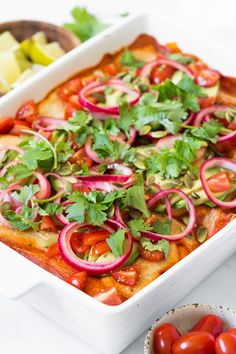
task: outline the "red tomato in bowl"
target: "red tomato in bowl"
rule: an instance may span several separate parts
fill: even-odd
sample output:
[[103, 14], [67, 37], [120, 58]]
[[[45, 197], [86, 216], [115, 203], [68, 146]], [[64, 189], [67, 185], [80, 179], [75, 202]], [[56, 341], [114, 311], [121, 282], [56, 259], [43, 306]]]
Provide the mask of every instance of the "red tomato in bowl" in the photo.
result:
[[236, 352], [236, 336], [233, 334], [228, 332], [224, 332], [226, 333], [223, 333], [219, 336], [217, 338], [215, 342], [215, 353], [218, 354], [235, 354]]
[[171, 349], [176, 340], [180, 338], [180, 334], [176, 327], [172, 324], [170, 323], [166, 323], [156, 328], [154, 332], [154, 353], [157, 354], [172, 354], [172, 350]]
[[203, 317], [199, 320], [191, 330], [192, 331], [208, 332], [208, 333], [212, 334], [215, 338], [219, 336], [222, 332], [222, 322], [221, 320], [218, 316], [211, 314]]
[[236, 328], [231, 328], [226, 331], [236, 336]]
[[172, 349], [172, 354], [213, 354], [214, 352], [214, 346], [215, 342], [214, 338], [210, 333], [204, 332], [191, 332], [186, 334], [181, 337], [173, 344]]

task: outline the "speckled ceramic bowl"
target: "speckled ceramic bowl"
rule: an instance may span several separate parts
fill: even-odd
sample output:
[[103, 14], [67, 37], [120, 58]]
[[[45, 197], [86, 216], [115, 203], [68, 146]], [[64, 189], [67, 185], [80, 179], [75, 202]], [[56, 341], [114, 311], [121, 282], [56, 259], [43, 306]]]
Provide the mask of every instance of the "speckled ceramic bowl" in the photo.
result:
[[175, 309], [171, 310], [155, 322], [151, 328], [148, 332], [145, 340], [144, 349], [144, 354], [154, 354], [153, 345], [153, 337], [155, 328], [167, 322], [171, 323], [177, 327], [179, 331], [183, 334], [193, 327], [194, 324], [200, 320], [204, 316], [208, 314], [215, 314], [222, 318], [223, 324], [223, 329], [226, 330], [231, 327], [236, 327], [236, 311], [226, 307], [213, 305], [193, 304], [191, 305], [186, 305], [182, 307]]

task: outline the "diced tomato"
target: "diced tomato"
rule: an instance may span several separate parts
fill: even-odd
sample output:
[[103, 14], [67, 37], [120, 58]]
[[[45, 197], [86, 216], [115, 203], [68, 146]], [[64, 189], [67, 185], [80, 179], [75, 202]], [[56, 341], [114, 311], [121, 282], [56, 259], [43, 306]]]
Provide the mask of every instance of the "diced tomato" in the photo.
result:
[[217, 193], [229, 191], [231, 188], [231, 182], [230, 184], [229, 174], [225, 171], [220, 171], [213, 176], [211, 177], [207, 180], [207, 184], [210, 189], [213, 193]]
[[70, 159], [71, 164], [72, 163], [76, 163], [80, 165], [83, 164], [87, 165], [87, 167], [91, 167], [93, 163], [92, 159], [91, 159], [88, 157], [87, 156], [84, 148], [80, 148]]
[[19, 120], [24, 120], [30, 124], [36, 119], [37, 113], [37, 106], [34, 100], [30, 100], [26, 102], [18, 109], [15, 118]]
[[177, 44], [178, 43], [172, 42], [170, 42], [166, 44], [166, 48], [172, 53], [180, 53], [181, 51]]
[[57, 231], [57, 230], [56, 226], [54, 222], [50, 216], [43, 216], [42, 219], [40, 226], [40, 230], [43, 231], [47, 231], [56, 233]]
[[75, 116], [76, 112], [76, 110], [71, 103], [70, 103], [66, 105], [64, 113], [64, 117], [66, 120]]
[[110, 251], [110, 248], [107, 242], [105, 241], [101, 241], [97, 243], [93, 246], [92, 251], [92, 255], [96, 257], [98, 257], [105, 253]]
[[14, 124], [14, 118], [9, 116], [5, 116], [7, 117], [1, 117], [0, 120], [0, 134], [5, 134], [9, 133], [12, 128]]
[[98, 242], [106, 240], [106, 238], [108, 238], [110, 234], [109, 232], [105, 230], [100, 230], [102, 231], [97, 231], [86, 234], [83, 235], [84, 243], [84, 244], [88, 246], [92, 246], [96, 244]]
[[97, 80], [98, 78], [98, 77], [94, 75], [90, 75], [90, 76], [85, 77], [81, 79], [82, 85], [84, 86], [88, 84]]
[[82, 107], [78, 100], [78, 95], [74, 95], [70, 96], [68, 100], [71, 105], [77, 110], [81, 110], [82, 108]]
[[84, 253], [88, 250], [90, 246], [84, 244], [83, 235], [82, 233], [77, 232], [72, 235], [70, 242], [72, 248], [75, 254]]
[[75, 273], [68, 277], [67, 282], [68, 283], [72, 285], [78, 289], [83, 290], [83, 289], [85, 286], [88, 276], [87, 277], [87, 272], [83, 271]]
[[134, 286], [138, 280], [140, 273], [140, 267], [137, 265], [133, 265], [135, 266], [131, 266], [123, 268], [120, 270], [119, 270], [112, 272], [112, 277], [118, 282], [122, 284], [130, 286]]
[[97, 294], [93, 296], [93, 298], [107, 305], [115, 306], [121, 304], [122, 302], [122, 301], [115, 287], [111, 287], [110, 289], [105, 289]]
[[234, 216], [234, 214], [228, 213], [225, 212], [220, 209], [216, 209], [215, 208], [214, 213], [209, 214], [209, 220], [208, 220], [210, 227], [208, 233], [208, 238], [212, 237], [215, 234], [230, 222]]
[[104, 72], [106, 75], [115, 76], [117, 73], [117, 69], [114, 63], [109, 63], [111, 64], [107, 64], [104, 68]]
[[200, 97], [198, 98], [198, 102], [201, 108], [205, 108], [209, 106], [214, 104], [215, 103], [217, 98], [216, 96], [211, 96], [213, 97]]
[[47, 250], [47, 255], [49, 258], [59, 255], [60, 253], [57, 241], [56, 243], [52, 244]]
[[70, 97], [73, 95], [79, 94], [78, 93], [81, 88], [82, 88], [82, 84], [80, 79], [79, 78], [75, 78], [71, 80], [70, 80], [64, 84], [59, 88], [58, 94], [61, 99], [66, 102], [68, 102]]
[[18, 136], [22, 134], [22, 130], [25, 129], [31, 130], [31, 129], [28, 123], [22, 120], [16, 120], [15, 118], [15, 123], [13, 127], [10, 132], [11, 135], [15, 135]]
[[153, 68], [151, 72], [150, 77], [151, 83], [156, 84], [158, 84], [164, 81], [169, 78], [171, 78], [175, 71], [176, 70], [172, 67], [168, 65], [160, 65], [158, 66]]
[[195, 78], [196, 83], [201, 86], [204, 87], [211, 87], [215, 85], [216, 85], [220, 78], [220, 74], [216, 71], [209, 69], [204, 69], [197, 73], [197, 74]]
[[163, 259], [164, 257], [164, 253], [157, 250], [153, 251], [149, 251], [149, 250], [142, 248], [144, 247], [139, 246], [139, 252], [141, 257], [145, 259], [150, 261], [157, 262]]

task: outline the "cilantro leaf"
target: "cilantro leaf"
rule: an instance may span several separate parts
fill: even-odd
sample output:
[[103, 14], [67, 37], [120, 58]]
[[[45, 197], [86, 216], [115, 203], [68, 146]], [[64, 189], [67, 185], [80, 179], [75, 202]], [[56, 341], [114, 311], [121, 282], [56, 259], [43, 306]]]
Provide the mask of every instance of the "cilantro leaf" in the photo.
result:
[[47, 170], [51, 169], [51, 167], [53, 159], [53, 155], [52, 151], [44, 140], [30, 140], [28, 144], [23, 147], [24, 151], [24, 153], [22, 157], [21, 158], [22, 163], [29, 169], [34, 170], [38, 168], [38, 167], [42, 168], [47, 171]]
[[168, 257], [170, 246], [169, 242], [166, 240], [160, 240], [156, 243], [152, 243], [149, 238], [142, 237], [140, 240], [142, 247], [147, 250], [152, 251], [156, 251], [156, 250], [164, 253], [166, 259]]
[[194, 61], [195, 60], [191, 57], [186, 55], [184, 55], [181, 53], [172, 53], [167, 55], [169, 59], [174, 60], [172, 61], [176, 61], [184, 65], [188, 64]]
[[200, 139], [209, 141], [213, 143], [214, 144], [216, 143], [219, 137], [218, 133], [219, 134], [222, 128], [224, 128], [224, 125], [217, 120], [213, 119], [212, 119], [208, 122], [204, 122], [202, 126], [201, 127], [197, 127], [193, 129], [189, 130], [191, 135]]
[[142, 219], [132, 219], [128, 224], [131, 229], [131, 232], [133, 236], [138, 237], [140, 236], [140, 232], [145, 231], [150, 231], [152, 228], [149, 224], [145, 223], [146, 222]]
[[64, 27], [69, 29], [77, 35], [80, 39], [83, 42], [94, 36], [98, 33], [105, 29], [107, 25], [100, 21], [98, 18], [91, 14], [84, 8], [77, 6], [72, 10], [71, 14], [74, 20], [74, 22], [72, 23], [68, 23], [64, 24]]
[[[17, 164], [8, 168], [7, 170], [6, 177], [10, 176], [14, 176], [14, 181], [16, 181], [20, 179], [30, 177], [32, 174], [32, 170], [26, 167], [24, 164], [20, 163], [18, 164]], [[11, 182], [12, 184], [12, 181]]]
[[39, 215], [43, 216], [52, 215], [58, 215], [62, 213], [64, 209], [65, 208], [61, 205], [57, 203], [46, 203], [39, 207], [38, 206], [38, 211]]
[[115, 257], [118, 257], [123, 255], [123, 246], [125, 238], [125, 234], [127, 231], [127, 229], [119, 229], [114, 233], [112, 233], [108, 239], [106, 239], [107, 244], [108, 244], [111, 249], [112, 252]]
[[120, 62], [121, 62], [121, 64], [129, 68], [139, 68], [144, 66], [145, 62], [137, 59], [136, 60], [135, 56], [127, 49], [123, 51]]
[[38, 185], [36, 184], [34, 185], [27, 185], [23, 187], [22, 188], [19, 193], [16, 191], [11, 194], [12, 198], [16, 199], [16, 200], [25, 205], [27, 205], [32, 198], [40, 189]]
[[157, 233], [164, 235], [169, 235], [171, 232], [171, 224], [169, 220], [167, 220], [163, 222], [159, 220], [157, 220], [154, 225], [154, 231]]
[[144, 186], [143, 184], [137, 184], [127, 189], [127, 194], [125, 200], [125, 205], [133, 208], [140, 211], [145, 217], [149, 217], [150, 215], [150, 213], [147, 207], [145, 199]]
[[84, 215], [86, 208], [86, 204], [83, 198], [81, 196], [81, 199], [76, 201], [76, 203], [68, 205], [67, 209], [66, 207], [67, 217], [69, 221], [76, 221], [81, 224], [83, 223], [85, 219], [85, 215]]
[[33, 228], [34, 230], [38, 230], [39, 226], [39, 222], [34, 222], [34, 209], [24, 205], [20, 214], [19, 214], [12, 210], [7, 210], [4, 212], [4, 216], [9, 222], [13, 227], [21, 231]]

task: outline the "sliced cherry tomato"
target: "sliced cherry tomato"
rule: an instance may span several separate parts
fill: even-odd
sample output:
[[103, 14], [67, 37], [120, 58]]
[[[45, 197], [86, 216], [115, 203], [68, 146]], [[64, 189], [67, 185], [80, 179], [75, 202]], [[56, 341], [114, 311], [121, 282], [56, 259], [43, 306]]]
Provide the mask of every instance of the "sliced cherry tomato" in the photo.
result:
[[150, 251], [146, 249], [142, 248], [144, 247], [139, 246], [139, 252], [141, 257], [149, 261], [156, 262], [162, 260], [164, 257], [164, 253], [157, 250], [155, 251]]
[[92, 159], [91, 159], [88, 157], [87, 156], [84, 148], [80, 148], [70, 159], [71, 164], [72, 163], [76, 163], [80, 165], [84, 164], [88, 166], [86, 167], [91, 167], [93, 163]]
[[193, 62], [189, 64], [188, 63], [188, 67], [194, 75], [195, 76], [201, 71], [208, 68], [206, 64], [205, 63], [201, 61], [196, 61], [198, 62]]
[[57, 230], [56, 226], [54, 222], [50, 216], [43, 216], [42, 219], [42, 221], [40, 225], [40, 230], [43, 231], [47, 231], [56, 233], [57, 231]]
[[214, 104], [215, 103], [217, 98], [216, 96], [211, 96], [213, 97], [199, 97], [198, 100], [199, 104], [201, 108], [205, 108], [209, 106]]
[[184, 335], [178, 339], [177, 340], [172, 347], [172, 354], [213, 354], [214, 352], [214, 345], [215, 341], [213, 336], [209, 333], [205, 332], [192, 332]]
[[57, 241], [56, 243], [52, 244], [47, 250], [47, 255], [49, 258], [59, 255], [60, 253]]
[[221, 334], [223, 329], [222, 327], [222, 323], [221, 319], [218, 316], [211, 314], [203, 317], [199, 320], [191, 330], [192, 331], [208, 332], [208, 333], [212, 334], [215, 338]]
[[1, 117], [0, 120], [0, 134], [5, 134], [9, 133], [12, 128], [14, 124], [14, 118], [9, 116], [5, 116], [7, 117]]
[[107, 64], [104, 68], [104, 72], [106, 75], [115, 76], [117, 73], [117, 69], [115, 64], [113, 63], [109, 63], [111, 64]]
[[105, 230], [100, 230], [102, 231], [97, 231], [85, 234], [83, 234], [83, 236], [84, 244], [88, 246], [92, 246], [96, 244], [97, 242], [106, 240], [108, 238], [110, 234], [109, 232]]
[[82, 108], [82, 107], [78, 100], [78, 95], [74, 95], [70, 96], [68, 100], [71, 105], [77, 110], [81, 110]]
[[171, 78], [175, 71], [176, 70], [172, 67], [168, 65], [160, 65], [158, 66], [153, 68], [150, 75], [150, 79], [151, 83], [156, 84], [158, 84], [164, 81], [169, 78]]
[[201, 86], [204, 87], [211, 87], [217, 84], [220, 78], [220, 76], [218, 72], [210, 69], [204, 69], [200, 71], [199, 71], [196, 76], [195, 79], [196, 83]]
[[236, 352], [236, 337], [235, 335], [231, 333], [226, 332], [224, 333], [223, 333], [219, 336], [216, 338], [215, 345], [215, 353], [218, 354], [235, 354]]
[[75, 254], [84, 253], [89, 250], [89, 246], [84, 244], [83, 235], [82, 233], [77, 232], [72, 235], [70, 242], [72, 248]]
[[70, 103], [66, 105], [64, 113], [64, 117], [66, 120], [75, 116], [77, 110], [75, 109], [71, 103]]
[[170, 323], [166, 323], [156, 328], [154, 332], [154, 353], [157, 354], [172, 354], [172, 349], [171, 349], [176, 340], [180, 338], [181, 335], [175, 326]]
[[105, 289], [97, 294], [93, 296], [93, 298], [105, 304], [113, 306], [118, 305], [122, 303], [122, 301], [115, 287], [112, 287], [108, 289]]
[[58, 94], [61, 99], [66, 102], [68, 102], [69, 98], [73, 95], [79, 94], [78, 93], [81, 88], [82, 88], [82, 84], [80, 79], [79, 78], [75, 78], [71, 80], [70, 80], [64, 84], [59, 88]]
[[112, 276], [117, 282], [130, 286], [134, 286], [138, 280], [140, 273], [140, 267], [137, 265], [133, 265], [135, 266], [131, 266], [123, 268], [120, 270], [119, 270], [112, 272]]
[[67, 278], [66, 282], [72, 285], [78, 289], [83, 290], [83, 289], [85, 286], [88, 276], [87, 277], [87, 272], [83, 271], [81, 271], [73, 274]]
[[236, 336], [236, 328], [231, 328], [226, 331]]
[[207, 180], [207, 184], [210, 189], [213, 193], [217, 193], [229, 191], [232, 187], [230, 181], [229, 176], [226, 171], [220, 171], [213, 176], [211, 177]]
[[101, 241], [97, 243], [93, 246], [92, 250], [92, 254], [93, 256], [98, 257], [105, 253], [110, 251], [110, 248], [106, 241]]
[[19, 120], [16, 120], [15, 118], [15, 123], [13, 127], [10, 132], [11, 135], [15, 135], [18, 136], [22, 134], [22, 130], [25, 129], [31, 130], [31, 129], [28, 123], [22, 120], [23, 121]]
[[30, 100], [26, 102], [18, 109], [15, 119], [24, 120], [30, 124], [36, 119], [37, 113], [37, 106], [34, 100]]

